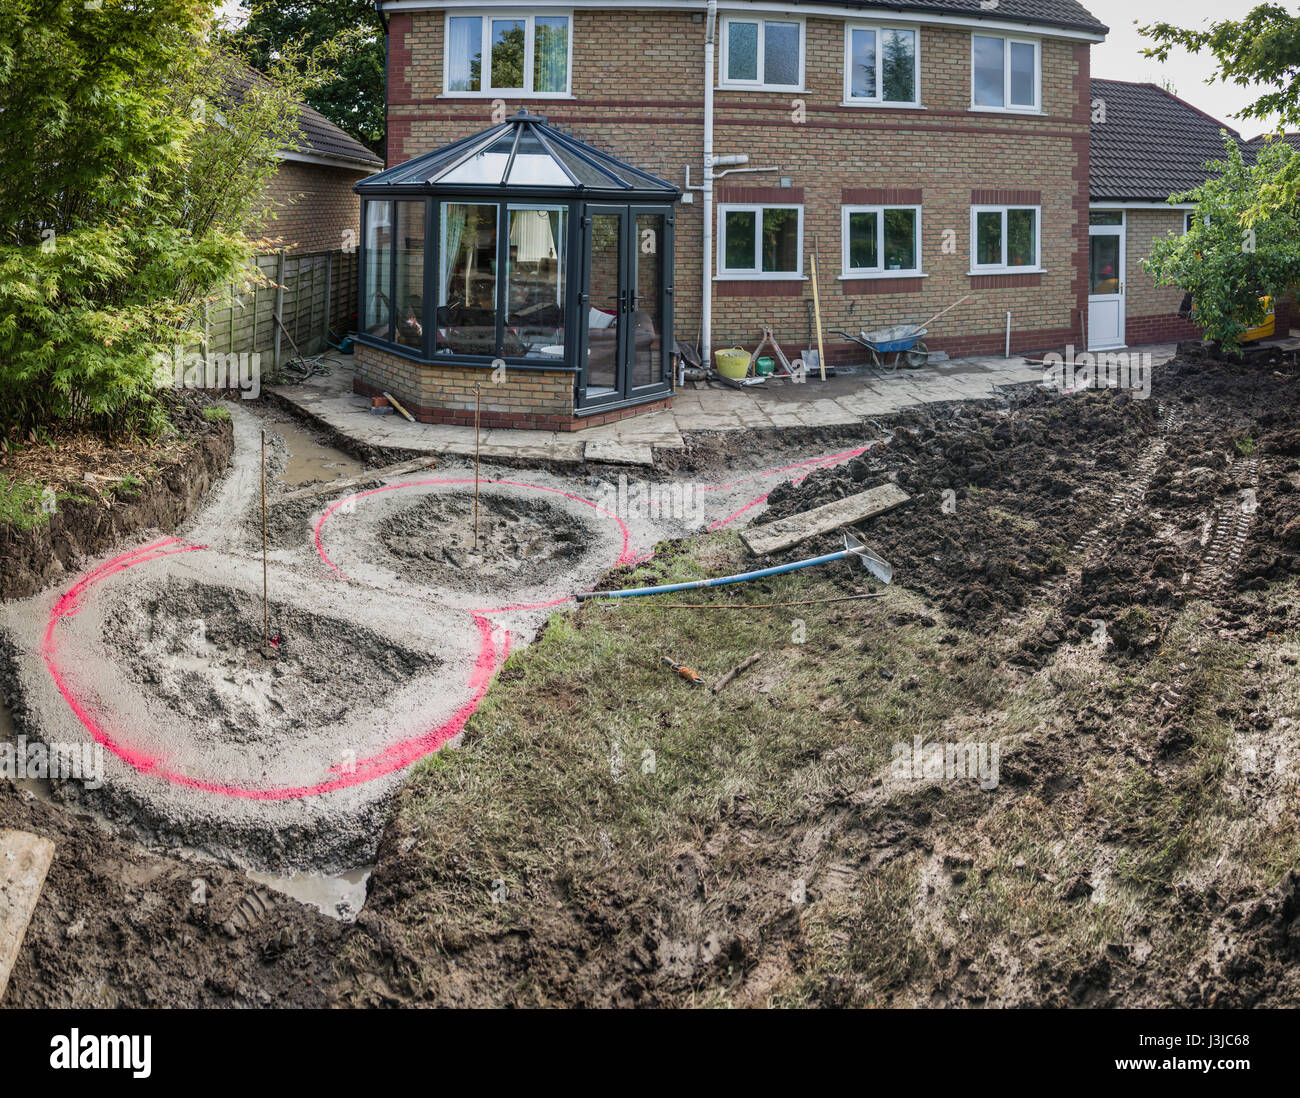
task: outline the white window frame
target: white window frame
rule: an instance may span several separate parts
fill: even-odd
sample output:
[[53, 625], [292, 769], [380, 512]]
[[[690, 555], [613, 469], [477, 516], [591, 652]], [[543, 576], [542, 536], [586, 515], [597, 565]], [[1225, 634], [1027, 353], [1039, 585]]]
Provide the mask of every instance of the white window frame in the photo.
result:
[[[922, 251], [922, 206], [918, 204], [881, 204], [877, 205], [846, 205], [842, 207], [842, 279], [885, 278], [909, 278], [924, 277]], [[884, 211], [901, 209], [915, 211], [915, 230], [914, 247], [917, 266], [904, 270], [890, 270], [884, 267]], [[877, 218], [877, 234], [879, 266], [866, 268], [850, 267], [850, 216], [859, 213], [874, 213]]]
[[[443, 97], [470, 98], [494, 98], [507, 96], [517, 99], [549, 99], [572, 98], [574, 19], [573, 10], [483, 9], [455, 9], [447, 10], [444, 22]], [[566, 86], [563, 92], [541, 92], [531, 90], [535, 81], [535, 19], [540, 18], [559, 18], [568, 19], [566, 74]], [[525, 23], [524, 88], [498, 88], [491, 86], [491, 52], [492, 24], [493, 20], [519, 20]], [[454, 18], [481, 18], [481, 44], [482, 70], [480, 91], [450, 90], [451, 33], [450, 21]]]
[[[717, 268], [716, 277], [721, 280], [769, 280], [780, 281], [803, 280], [805, 215], [803, 204], [768, 202], [753, 203], [719, 203], [717, 210]], [[798, 258], [797, 269], [793, 271], [762, 272], [762, 211], [770, 209], [792, 209], [798, 211]], [[757, 214], [755, 229], [755, 262], [753, 268], [731, 269], [726, 267], [726, 242], [725, 233], [726, 215], [733, 212], [753, 212]]]
[[[719, 22], [720, 37], [718, 83], [719, 89], [748, 90], [799, 93], [805, 91], [806, 69], [806, 24], [803, 17], [770, 13], [756, 13], [752, 15], [735, 14], [723, 16]], [[799, 31], [799, 65], [798, 82], [794, 85], [764, 83], [766, 26], [768, 22], [797, 24]], [[757, 79], [751, 81], [733, 80], [729, 78], [729, 26], [734, 23], [757, 23], [759, 27], [756, 71]]]
[[[975, 31], [971, 33], [970, 50], [970, 110], [975, 111], [999, 113], [1042, 114], [1042, 46], [1041, 39]], [[979, 37], [998, 39], [1004, 43], [1003, 66], [1003, 106], [978, 105], [975, 100], [975, 40]], [[1032, 105], [1011, 105], [1011, 71], [1010, 50], [1011, 44], [1030, 45], [1034, 50], [1034, 101]]]
[[[1013, 204], [972, 205], [970, 209], [970, 266], [969, 275], [1043, 273], [1042, 238], [1042, 205]], [[1030, 209], [1035, 211], [1035, 253], [1036, 261], [1033, 266], [1007, 266], [1008, 233], [1007, 229], [1008, 211]], [[990, 212], [1000, 212], [1002, 216], [1001, 261], [998, 265], [978, 265], [977, 214]]]
[[[844, 39], [844, 81], [842, 106], [901, 108], [921, 109], [921, 33], [918, 25], [904, 25], [851, 22], [846, 24]], [[913, 96], [910, 101], [886, 101], [882, 100], [883, 88], [883, 69], [881, 59], [882, 46], [881, 35], [886, 30], [911, 31], [914, 35], [914, 77]], [[870, 30], [876, 32], [876, 93], [874, 97], [855, 97], [852, 92], [852, 32], [856, 30]]]

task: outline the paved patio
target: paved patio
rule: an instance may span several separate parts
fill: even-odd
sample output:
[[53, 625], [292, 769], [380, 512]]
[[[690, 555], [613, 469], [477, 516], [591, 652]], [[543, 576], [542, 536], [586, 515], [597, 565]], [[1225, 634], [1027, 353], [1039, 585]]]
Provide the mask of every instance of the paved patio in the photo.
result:
[[[1019, 357], [975, 356], [892, 372], [868, 369], [819, 381], [814, 373], [803, 385], [780, 381], [738, 389], [718, 384], [690, 383], [676, 395], [672, 409], [575, 432], [487, 429], [480, 432], [481, 455], [485, 460], [504, 459], [570, 463], [597, 461], [636, 465], [653, 465], [654, 450], [681, 450], [689, 433], [849, 425], [927, 403], [982, 399], [993, 396], [999, 387], [1042, 380], [1043, 370]], [[275, 393], [303, 414], [366, 447], [440, 455], [473, 456], [475, 431], [469, 427], [412, 423], [397, 415], [372, 415], [369, 399], [352, 393], [351, 358], [332, 352], [325, 360], [332, 373], [298, 385], [277, 387]], [[1162, 365], [1175, 355], [1173, 343], [1127, 349], [1152, 354], [1153, 365]]]

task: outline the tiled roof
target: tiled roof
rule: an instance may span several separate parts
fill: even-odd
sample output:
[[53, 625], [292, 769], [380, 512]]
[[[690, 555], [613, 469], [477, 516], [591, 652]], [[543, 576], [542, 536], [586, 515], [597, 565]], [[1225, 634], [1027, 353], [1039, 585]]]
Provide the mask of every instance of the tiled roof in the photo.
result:
[[[1091, 82], [1093, 102], [1104, 101], [1104, 121], [1094, 121], [1091, 128], [1090, 199], [1164, 202], [1170, 195], [1191, 190], [1206, 181], [1205, 162], [1224, 158], [1221, 129], [1241, 141], [1236, 131], [1154, 84], [1095, 79]], [[1100, 114], [1100, 108], [1094, 108], [1094, 118]]]
[[[994, 5], [987, 0], [879, 0], [807, 0], [813, 3], [855, 8], [954, 15], [1024, 23], [1105, 34], [1109, 29], [1093, 16], [1076, 0], [998, 0]], [[802, 0], [788, 0], [796, 10]]]
[[[353, 161], [379, 169], [385, 166], [381, 158], [311, 107], [301, 103], [299, 117], [300, 140], [296, 148], [287, 148], [282, 151]], [[254, 80], [266, 80], [261, 74], [249, 69], [245, 75], [229, 79], [226, 84], [227, 93], [237, 101], [241, 99]]]

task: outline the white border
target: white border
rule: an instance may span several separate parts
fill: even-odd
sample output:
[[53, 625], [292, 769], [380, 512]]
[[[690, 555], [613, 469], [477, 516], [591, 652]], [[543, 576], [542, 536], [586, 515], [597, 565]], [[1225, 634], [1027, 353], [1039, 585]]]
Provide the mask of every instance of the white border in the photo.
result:
[[[556, 99], [572, 97], [574, 34], [574, 19], [572, 9], [546, 10], [491, 7], [480, 5], [472, 9], [447, 11], [444, 17], [443, 36], [443, 64], [442, 97], [479, 99], [483, 98]], [[534, 82], [535, 47], [535, 21], [537, 17], [547, 18], [566, 17], [568, 21], [566, 73], [566, 86], [564, 92], [540, 92], [530, 90]], [[491, 25], [494, 20], [511, 19], [524, 21], [525, 28], [524, 88], [494, 88], [489, 86], [491, 75]], [[481, 18], [481, 88], [477, 91], [454, 91], [449, 89], [450, 57], [450, 20], [454, 18]]]
[[[919, 26], [898, 24], [849, 21], [844, 27], [843, 92], [843, 106], [866, 107], [921, 108], [921, 35]], [[883, 71], [881, 61], [881, 33], [886, 30], [911, 31], [914, 35], [914, 76], [913, 95], [910, 101], [887, 101], [882, 100]], [[870, 98], [852, 96], [852, 35], [854, 30], [870, 30], [876, 32], [876, 95]]]
[[[1041, 244], [1042, 232], [1042, 205], [1010, 203], [1006, 204], [974, 205], [970, 207], [970, 268], [968, 275], [973, 276], [1043, 273]], [[1031, 209], [1035, 211], [1035, 249], [1036, 263], [1032, 266], [1007, 266], [1008, 235], [1007, 230], [1007, 210]], [[1001, 243], [1002, 261], [999, 265], [977, 265], [978, 252], [976, 228], [978, 213], [1000, 212], [1002, 216], [1002, 239]]]
[[[1017, 114], [1042, 114], [1042, 52], [1040, 39], [1001, 34], [991, 34], [976, 31], [971, 33], [970, 48], [970, 111]], [[1004, 44], [1003, 59], [1004, 106], [978, 105], [975, 100], [974, 43], [976, 37], [1000, 39]], [[1032, 105], [1011, 105], [1011, 75], [1010, 48], [1011, 44], [1030, 45], [1034, 52], [1034, 101]]]
[[[787, 93], [803, 93], [806, 89], [806, 22], [802, 16], [788, 16], [776, 17], [765, 13], [753, 17], [734, 13], [720, 17], [719, 23], [719, 69], [717, 75], [717, 88], [721, 90], [751, 90]], [[768, 22], [794, 24], [798, 26], [799, 36], [798, 82], [794, 85], [764, 83], [762, 76], [765, 66], [766, 26]], [[732, 23], [757, 23], [759, 27], [756, 71], [758, 78], [752, 81], [733, 80], [728, 77], [729, 55], [729, 28]]]
[[[842, 205], [841, 230], [842, 252], [841, 279], [900, 278], [924, 277], [922, 249], [922, 206], [918, 204], [879, 204], [875, 205]], [[904, 270], [884, 269], [884, 236], [883, 217], [884, 211], [895, 209], [911, 210], [915, 212], [914, 247], [917, 266]], [[850, 250], [849, 221], [851, 214], [864, 212], [877, 214], [877, 232], [878, 254], [882, 265], [871, 268], [853, 268], [849, 266]]]
[[[754, 203], [719, 203], [717, 207], [717, 259], [716, 278], [720, 280], [791, 281], [804, 279], [803, 267], [805, 208], [803, 204], [764, 202]], [[798, 265], [795, 271], [765, 272], [761, 271], [762, 255], [762, 211], [768, 209], [793, 209], [798, 211]], [[726, 251], [725, 216], [728, 212], [754, 211], [757, 215], [755, 222], [755, 266], [751, 269], [729, 269], [724, 267]]]

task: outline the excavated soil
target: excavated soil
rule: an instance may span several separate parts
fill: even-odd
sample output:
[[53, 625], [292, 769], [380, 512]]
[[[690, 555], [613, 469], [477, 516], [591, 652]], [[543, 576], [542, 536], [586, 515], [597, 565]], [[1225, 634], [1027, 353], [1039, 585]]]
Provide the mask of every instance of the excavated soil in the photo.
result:
[[262, 648], [263, 610], [260, 599], [243, 592], [203, 584], [172, 585], [165, 592], [151, 591], [141, 601], [133, 591], [103, 631], [104, 643], [126, 674], [182, 720], [206, 726], [215, 741], [233, 746], [264, 743], [269, 735], [303, 734], [343, 720], [349, 712], [372, 706], [413, 676], [435, 670], [439, 663], [431, 656], [402, 648], [365, 628], [278, 602], [270, 604], [270, 649]]
[[473, 495], [468, 493], [430, 495], [379, 523], [377, 542], [393, 559], [392, 566], [406, 578], [462, 590], [487, 591], [515, 588], [535, 583], [578, 559], [586, 550], [590, 535], [586, 525], [546, 500], [512, 498], [487, 491], [479, 495], [479, 539], [475, 545]]

